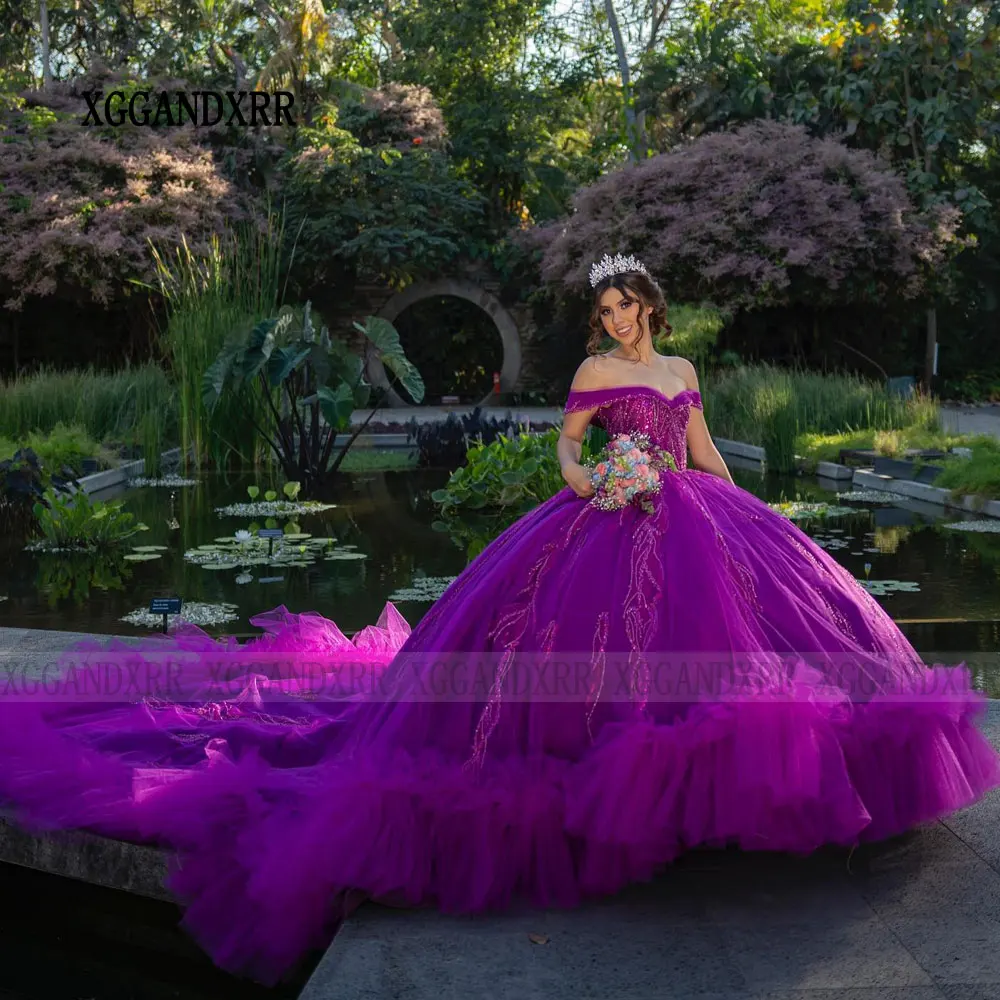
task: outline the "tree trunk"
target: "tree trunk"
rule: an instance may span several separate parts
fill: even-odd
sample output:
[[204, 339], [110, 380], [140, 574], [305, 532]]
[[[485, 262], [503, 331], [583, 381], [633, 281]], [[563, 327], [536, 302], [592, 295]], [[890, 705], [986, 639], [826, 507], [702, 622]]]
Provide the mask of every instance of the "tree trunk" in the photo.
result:
[[630, 69], [618, 18], [614, 6], [613, 0], [605, 0], [605, 11], [614, 41], [622, 83], [623, 100], [630, 157], [636, 164], [641, 158], [639, 151], [638, 125], [634, 107]]
[[52, 82], [50, 59], [49, 21], [47, 0], [39, 0], [39, 17], [41, 40], [41, 61], [43, 89], [47, 90]]
[[932, 306], [926, 311], [926, 338], [923, 389], [929, 396], [932, 390], [935, 356], [937, 349], [937, 317], [936, 308]]

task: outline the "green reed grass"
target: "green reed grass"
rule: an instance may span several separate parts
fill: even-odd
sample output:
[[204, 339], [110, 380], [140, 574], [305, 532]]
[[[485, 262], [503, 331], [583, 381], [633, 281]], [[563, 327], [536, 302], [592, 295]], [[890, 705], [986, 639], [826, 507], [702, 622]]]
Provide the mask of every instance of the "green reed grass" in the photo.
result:
[[161, 439], [175, 440], [177, 431], [173, 385], [162, 367], [153, 362], [112, 372], [103, 372], [91, 368], [73, 371], [44, 370], [0, 382], [0, 435], [21, 444], [32, 434], [49, 435], [60, 425], [79, 428], [98, 442], [129, 442], [135, 440], [136, 427], [144, 421], [155, 420]]
[[710, 383], [711, 431], [719, 437], [744, 441], [765, 447], [769, 467], [774, 471], [787, 472], [795, 468], [796, 437], [801, 434], [849, 434], [910, 428], [914, 431], [931, 431], [938, 426], [938, 406], [933, 401], [920, 396], [907, 400], [889, 394], [882, 385], [848, 374], [822, 373], [781, 368], [767, 364], [745, 366], [726, 372]]
[[245, 332], [257, 322], [276, 313], [283, 299], [281, 255], [284, 238], [283, 219], [270, 212], [263, 227], [253, 223], [241, 225], [212, 240], [207, 256], [196, 256], [185, 241], [170, 256], [153, 247], [158, 289], [166, 303], [167, 321], [159, 339], [177, 383], [180, 438], [185, 457], [199, 463], [211, 460], [220, 469], [232, 464], [254, 465], [262, 447], [252, 423], [258, 404], [254, 399], [224, 398], [210, 415], [203, 401], [202, 378], [228, 340]]

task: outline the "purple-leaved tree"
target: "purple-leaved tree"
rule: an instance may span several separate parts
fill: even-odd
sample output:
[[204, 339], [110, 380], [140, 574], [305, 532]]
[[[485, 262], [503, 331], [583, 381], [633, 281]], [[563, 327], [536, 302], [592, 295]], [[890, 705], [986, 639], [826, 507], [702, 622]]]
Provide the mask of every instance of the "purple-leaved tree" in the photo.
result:
[[869, 152], [848, 148], [834, 138], [813, 139], [803, 126], [759, 120], [732, 132], [704, 135], [685, 147], [615, 171], [576, 193], [569, 217], [517, 234], [522, 245], [541, 249], [541, 278], [575, 294], [586, 289], [590, 264], [607, 252], [634, 253], [654, 273], [670, 296], [686, 302], [706, 298], [730, 310], [800, 303], [827, 305], [919, 298], [925, 291], [928, 273], [963, 245], [957, 234], [960, 215], [953, 207], [920, 211], [909, 197], [904, 179]]
[[[251, 201], [227, 179], [210, 149], [208, 131], [223, 132], [224, 126], [201, 130], [189, 125], [170, 128], [135, 127], [127, 122], [119, 127], [81, 127], [87, 107], [82, 95], [83, 88], [113, 90], [116, 83], [97, 78], [53, 84], [43, 93], [30, 94], [22, 107], [0, 109], [0, 125], [6, 133], [0, 147], [0, 306], [18, 311], [29, 297], [59, 294], [107, 305], [129, 292], [131, 280], [154, 281], [155, 273], [149, 240], [162, 247], [179, 245], [184, 238], [196, 254], [206, 250], [211, 236], [223, 231], [226, 223], [250, 215]], [[164, 81], [164, 90], [184, 87], [181, 81]]]

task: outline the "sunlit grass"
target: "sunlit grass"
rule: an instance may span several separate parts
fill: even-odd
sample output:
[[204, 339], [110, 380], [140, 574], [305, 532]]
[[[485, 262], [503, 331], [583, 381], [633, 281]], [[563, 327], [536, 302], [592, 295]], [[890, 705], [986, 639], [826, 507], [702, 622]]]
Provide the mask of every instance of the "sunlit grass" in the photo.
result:
[[[938, 432], [938, 404], [924, 398], [903, 399], [888, 393], [884, 386], [852, 375], [803, 371], [764, 364], [742, 366], [719, 375], [706, 386], [706, 409], [713, 435], [764, 446], [771, 470], [784, 473], [794, 469], [799, 435], [810, 435], [809, 444], [826, 458], [842, 447], [873, 447], [876, 432], [906, 429], [910, 432]], [[821, 449], [821, 438], [832, 438]]]
[[934, 480], [934, 485], [951, 490], [956, 496], [970, 494], [977, 495], [993, 499], [1000, 498], [1000, 440], [986, 436], [976, 436], [971, 442], [972, 454], [970, 458], [951, 458], [942, 462], [944, 469]]

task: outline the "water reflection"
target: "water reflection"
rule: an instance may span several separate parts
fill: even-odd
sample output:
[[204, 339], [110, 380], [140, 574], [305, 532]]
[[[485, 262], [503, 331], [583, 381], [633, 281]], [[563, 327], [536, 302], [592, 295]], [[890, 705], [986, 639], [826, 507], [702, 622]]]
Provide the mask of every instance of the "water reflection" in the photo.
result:
[[[178, 594], [188, 601], [237, 604], [242, 620], [229, 628], [238, 634], [251, 634], [248, 616], [283, 604], [295, 611], [316, 610], [335, 619], [349, 632], [374, 622], [390, 594], [400, 591], [408, 595], [399, 608], [414, 625], [429, 607], [435, 588], [423, 583], [457, 575], [474, 555], [513, 521], [513, 517], [481, 518], [453, 524], [447, 532], [434, 529], [438, 511], [429, 494], [446, 483], [445, 473], [399, 472], [345, 476], [333, 500], [335, 509], [299, 518], [302, 533], [336, 538], [339, 545], [356, 546], [363, 559], [337, 561], [317, 560], [310, 565], [208, 571], [183, 559], [186, 551], [251, 528], [251, 518], [219, 517], [215, 508], [246, 500], [252, 477], [204, 476], [198, 486], [178, 488], [142, 488], [126, 492], [129, 510], [151, 527], [135, 542], [165, 547], [157, 560], [126, 563], [120, 555], [103, 558], [27, 554], [9, 541], [0, 542], [0, 596], [0, 625], [134, 634], [138, 630], [120, 620], [155, 597]], [[916, 588], [877, 597], [920, 650], [991, 651], [1000, 647], [1000, 534], [943, 529], [942, 525], [969, 516], [913, 501], [874, 506], [838, 499], [830, 487], [848, 492], [849, 486], [792, 478], [764, 477], [755, 470], [734, 469], [736, 482], [768, 502], [793, 501], [853, 506], [853, 512], [843, 517], [813, 517], [795, 522], [861, 580], [869, 563], [872, 581], [901, 581]]]
[[38, 566], [35, 586], [40, 596], [44, 597], [50, 609], [55, 609], [62, 601], [69, 601], [79, 607], [91, 598], [93, 591], [124, 591], [125, 583], [131, 576], [131, 568], [124, 557], [127, 550], [115, 551], [102, 550], [97, 552], [66, 553], [40, 553], [37, 557]]

